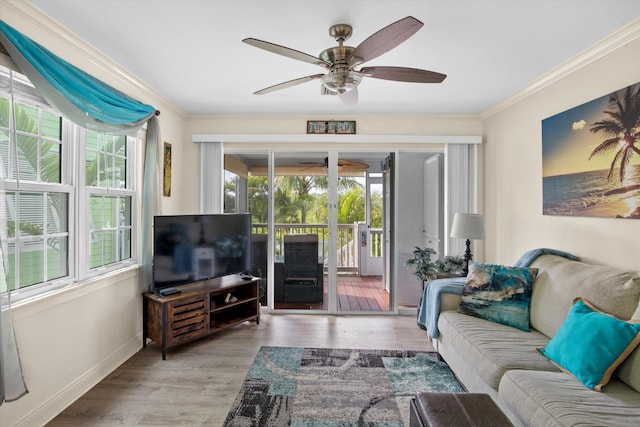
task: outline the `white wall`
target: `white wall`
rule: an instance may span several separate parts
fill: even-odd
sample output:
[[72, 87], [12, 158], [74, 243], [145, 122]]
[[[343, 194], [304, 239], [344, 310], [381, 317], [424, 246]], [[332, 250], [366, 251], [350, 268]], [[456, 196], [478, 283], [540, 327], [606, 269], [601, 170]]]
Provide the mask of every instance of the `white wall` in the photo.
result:
[[[422, 291], [421, 281], [413, 274], [413, 270], [409, 269], [405, 266], [406, 261], [412, 257], [413, 250], [416, 246], [425, 247], [424, 228], [424, 210], [425, 206], [424, 197], [425, 192], [424, 169], [425, 160], [433, 154], [428, 153], [408, 152], [403, 151], [396, 157], [397, 179], [397, 200], [396, 223], [400, 225], [397, 230], [396, 264], [397, 274], [396, 286], [397, 290], [396, 294], [398, 305], [415, 305], [419, 303]], [[441, 181], [440, 185], [444, 185]]]
[[626, 28], [618, 38], [627, 44], [614, 49], [607, 45], [602, 57], [583, 62], [583, 66], [533, 94], [484, 120], [484, 207], [486, 222], [485, 258], [493, 262], [512, 263], [525, 251], [539, 247], [549, 247], [565, 250], [582, 257], [585, 261], [638, 270], [640, 220], [546, 216], [542, 216], [542, 175], [541, 120], [640, 81], [640, 25], [637, 20], [632, 29]]
[[[142, 322], [140, 285], [137, 266], [125, 271], [76, 285], [68, 289], [13, 305], [14, 329], [20, 352], [24, 374], [29, 393], [15, 402], [6, 402], [0, 406], [0, 425], [4, 427], [17, 425], [34, 426], [44, 424], [140, 349], [142, 345]], [[152, 105], [161, 111], [160, 126], [163, 139], [172, 143], [174, 152], [174, 191], [171, 198], [163, 198], [163, 210], [172, 211], [197, 209], [197, 168], [183, 166], [194, 161], [194, 145], [185, 133], [185, 115], [151, 89], [33, 7], [24, 2], [0, 0], [0, 19], [51, 50], [73, 64], [138, 100]], [[137, 158], [142, 168], [142, 155]]]

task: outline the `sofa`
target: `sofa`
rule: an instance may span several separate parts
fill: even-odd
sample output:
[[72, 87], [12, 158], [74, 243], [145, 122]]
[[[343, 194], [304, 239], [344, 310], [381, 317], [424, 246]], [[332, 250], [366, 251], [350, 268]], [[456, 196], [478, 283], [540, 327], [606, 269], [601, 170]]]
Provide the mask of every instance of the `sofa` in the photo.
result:
[[[446, 289], [441, 293], [425, 292], [420, 309], [420, 316], [430, 305], [439, 311], [434, 316], [434, 323], [427, 328], [436, 349], [455, 374], [467, 391], [488, 393], [515, 425], [534, 426], [640, 426], [640, 348], [629, 344], [626, 355], [619, 356], [615, 361], [625, 360], [615, 369], [611, 367], [612, 377], [598, 392], [589, 387], [562, 366], [542, 353], [564, 340], [570, 319], [582, 321], [574, 312], [583, 300], [593, 307], [627, 322], [618, 322], [624, 327], [640, 324], [640, 275], [634, 271], [623, 271], [606, 266], [588, 264], [552, 251], [541, 251], [530, 257], [527, 267], [534, 271], [529, 297], [527, 331], [492, 320], [465, 313], [459, 308], [463, 293], [470, 278], [434, 280], [427, 287]], [[578, 371], [607, 351], [620, 334], [604, 332], [606, 339], [597, 338], [597, 344], [580, 349], [592, 329], [587, 330], [574, 346], [554, 348], [568, 348], [568, 352], [581, 351], [576, 357], [570, 356], [569, 362], [578, 361]], [[594, 315], [608, 320], [610, 316]], [[587, 363], [580, 362], [583, 356]]]

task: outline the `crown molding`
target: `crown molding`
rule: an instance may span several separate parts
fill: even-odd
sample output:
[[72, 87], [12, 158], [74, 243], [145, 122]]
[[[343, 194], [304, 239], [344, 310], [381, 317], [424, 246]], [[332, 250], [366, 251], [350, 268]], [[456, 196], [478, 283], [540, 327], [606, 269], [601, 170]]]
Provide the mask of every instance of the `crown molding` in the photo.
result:
[[[119, 64], [107, 57], [101, 52], [28, 1], [20, 0], [0, 0], [0, 18], [27, 36], [51, 50], [63, 59], [79, 68], [89, 72], [88, 67], [92, 70], [91, 74], [100, 79], [107, 78], [118, 83], [118, 90], [128, 94], [133, 97], [144, 96], [150, 103], [161, 104], [163, 109], [168, 108], [185, 119], [187, 114], [165, 98], [158, 92], [143, 81], [133, 75]], [[78, 58], [82, 58], [84, 66], [78, 63]], [[122, 90], [126, 87], [131, 90]]]
[[581, 52], [532, 82], [522, 89], [484, 112], [479, 117], [484, 120], [521, 101], [541, 90], [587, 66], [615, 50], [640, 37], [640, 16], [587, 49]]

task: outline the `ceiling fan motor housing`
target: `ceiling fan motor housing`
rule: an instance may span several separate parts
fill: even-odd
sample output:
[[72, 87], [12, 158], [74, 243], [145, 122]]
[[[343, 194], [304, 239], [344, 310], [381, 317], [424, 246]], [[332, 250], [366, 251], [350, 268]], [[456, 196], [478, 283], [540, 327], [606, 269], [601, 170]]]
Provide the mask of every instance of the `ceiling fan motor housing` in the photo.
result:
[[342, 44], [339, 46], [329, 48], [320, 53], [319, 57], [323, 60], [331, 64], [330, 72], [325, 75], [321, 80], [323, 85], [330, 91], [336, 93], [345, 93], [357, 87], [361, 80], [361, 76], [351, 71], [349, 63], [355, 48], [350, 46], [344, 46]]

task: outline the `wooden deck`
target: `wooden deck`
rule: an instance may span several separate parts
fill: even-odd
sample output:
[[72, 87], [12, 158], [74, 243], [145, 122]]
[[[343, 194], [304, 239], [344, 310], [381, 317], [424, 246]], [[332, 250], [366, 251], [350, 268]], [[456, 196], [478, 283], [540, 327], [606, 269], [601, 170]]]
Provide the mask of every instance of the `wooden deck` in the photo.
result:
[[346, 275], [344, 276], [338, 275], [338, 311], [389, 311], [389, 293], [385, 290], [380, 276], [366, 276]]
[[[376, 276], [338, 275], [338, 311], [359, 311], [376, 312], [389, 310], [389, 294], [384, 288], [382, 281], [382, 277]], [[328, 279], [325, 274], [324, 281], [324, 295], [322, 304], [298, 304], [276, 303], [275, 309], [316, 309], [327, 310], [328, 306], [328, 288], [327, 290]]]

